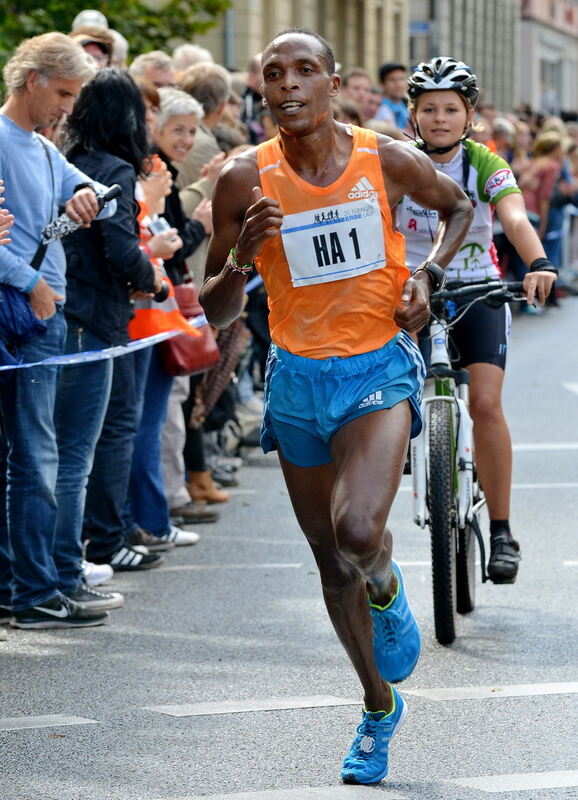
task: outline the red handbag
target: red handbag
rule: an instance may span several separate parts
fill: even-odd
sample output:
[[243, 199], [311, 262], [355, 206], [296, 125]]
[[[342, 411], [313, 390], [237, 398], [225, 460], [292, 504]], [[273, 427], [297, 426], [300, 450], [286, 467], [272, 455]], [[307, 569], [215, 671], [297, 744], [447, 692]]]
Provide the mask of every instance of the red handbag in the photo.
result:
[[[206, 322], [197, 329], [201, 337], [192, 337], [185, 334], [180, 334], [159, 344], [164, 367], [168, 374], [175, 376], [192, 375], [201, 373], [210, 369], [218, 363], [220, 356], [218, 347], [211, 326]], [[184, 317], [191, 320], [204, 313], [198, 298], [198, 290], [194, 283], [189, 282], [174, 287], [175, 295], [179, 308]]]

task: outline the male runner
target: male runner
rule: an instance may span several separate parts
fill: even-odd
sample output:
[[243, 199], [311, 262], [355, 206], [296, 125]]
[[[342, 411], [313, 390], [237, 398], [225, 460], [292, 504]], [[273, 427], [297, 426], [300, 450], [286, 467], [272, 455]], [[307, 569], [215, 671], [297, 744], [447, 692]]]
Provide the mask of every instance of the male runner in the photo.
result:
[[[269, 295], [272, 346], [267, 367], [266, 404], [261, 441], [265, 451], [277, 449], [294, 510], [317, 560], [328, 614], [364, 688], [365, 709], [357, 735], [343, 765], [342, 778], [349, 783], [376, 783], [387, 774], [387, 744], [405, 716], [405, 702], [390, 683], [409, 676], [419, 657], [420, 635], [406, 598], [400, 568], [391, 560], [392, 538], [384, 526], [400, 481], [410, 434], [420, 431], [419, 401], [424, 372], [422, 358], [406, 332], [416, 332], [429, 320], [429, 293], [443, 279], [443, 270], [458, 249], [471, 221], [471, 205], [456, 183], [436, 171], [419, 150], [372, 132], [334, 122], [330, 102], [340, 89], [333, 53], [325, 40], [312, 31], [294, 30], [279, 34], [263, 53], [263, 94], [281, 135], [234, 159], [221, 173], [213, 198], [214, 231], [210, 244], [201, 301], [211, 325], [226, 328], [241, 312], [247, 275], [256, 261]], [[394, 231], [391, 210], [405, 193], [439, 214], [440, 228], [428, 262], [410, 278], [404, 261], [404, 238]]]

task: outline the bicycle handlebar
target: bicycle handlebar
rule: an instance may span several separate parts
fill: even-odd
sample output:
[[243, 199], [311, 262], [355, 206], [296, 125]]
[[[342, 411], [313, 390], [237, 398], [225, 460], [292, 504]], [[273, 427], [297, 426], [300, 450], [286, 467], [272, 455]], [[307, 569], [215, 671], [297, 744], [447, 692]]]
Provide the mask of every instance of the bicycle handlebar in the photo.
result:
[[437, 301], [455, 300], [468, 297], [475, 298], [475, 297], [499, 300], [506, 302], [523, 299], [523, 282], [505, 282], [497, 280], [482, 283], [466, 284], [457, 288], [449, 289], [445, 289], [431, 294], [430, 300]]

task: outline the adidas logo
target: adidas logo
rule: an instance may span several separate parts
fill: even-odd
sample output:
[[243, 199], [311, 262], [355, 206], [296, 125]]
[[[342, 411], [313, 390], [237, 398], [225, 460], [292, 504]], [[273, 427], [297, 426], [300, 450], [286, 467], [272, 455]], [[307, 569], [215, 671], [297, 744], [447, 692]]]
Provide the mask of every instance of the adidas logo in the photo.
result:
[[372, 405], [379, 405], [383, 404], [382, 391], [378, 391], [375, 393], [371, 393], [368, 397], [363, 399], [358, 408], [362, 409]]
[[352, 200], [364, 198], [375, 198], [379, 195], [366, 177], [362, 177], [349, 192], [348, 198]]

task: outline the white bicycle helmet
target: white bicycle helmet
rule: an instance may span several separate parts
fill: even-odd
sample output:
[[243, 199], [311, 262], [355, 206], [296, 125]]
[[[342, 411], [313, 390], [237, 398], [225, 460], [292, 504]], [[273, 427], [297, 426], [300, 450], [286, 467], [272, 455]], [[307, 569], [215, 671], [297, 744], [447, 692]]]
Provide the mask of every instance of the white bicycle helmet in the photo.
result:
[[450, 90], [457, 92], [460, 96], [464, 97], [473, 108], [478, 100], [480, 91], [477, 84], [477, 79], [471, 68], [465, 63], [446, 56], [440, 56], [429, 61], [419, 63], [408, 79], [408, 95], [413, 101], [422, 94], [429, 91]]

